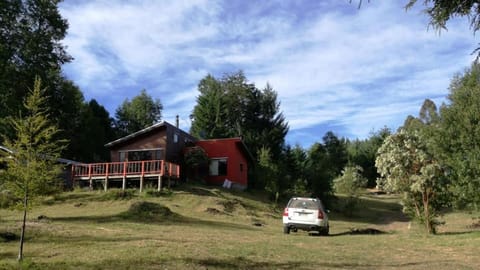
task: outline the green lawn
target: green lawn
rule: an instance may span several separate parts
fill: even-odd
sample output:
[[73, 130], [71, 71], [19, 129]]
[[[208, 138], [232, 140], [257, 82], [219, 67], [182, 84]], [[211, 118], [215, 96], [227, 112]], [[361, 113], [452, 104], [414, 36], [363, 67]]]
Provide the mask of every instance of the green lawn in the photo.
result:
[[[352, 217], [345, 217], [333, 209], [330, 214], [331, 236], [310, 236], [305, 231], [283, 235], [281, 220], [282, 208], [264, 201], [261, 195], [244, 192], [235, 192], [199, 186], [182, 186], [170, 192], [154, 196], [128, 196], [123, 200], [118, 192], [85, 192], [77, 191], [52, 198], [34, 209], [29, 215], [25, 247], [26, 261], [22, 267], [30, 269], [429, 269], [477, 269], [480, 264], [480, 244], [479, 213], [448, 213], [443, 218], [446, 222], [435, 236], [428, 236], [414, 224], [409, 225], [408, 221], [401, 213], [396, 197], [367, 195], [362, 198], [361, 209]], [[18, 241], [0, 242], [0, 269], [17, 269], [16, 257], [18, 248]], [[21, 213], [16, 211], [0, 210], [0, 233], [11, 232], [19, 234]], [[386, 233], [378, 234], [365, 234], [366, 229], [375, 229]]]

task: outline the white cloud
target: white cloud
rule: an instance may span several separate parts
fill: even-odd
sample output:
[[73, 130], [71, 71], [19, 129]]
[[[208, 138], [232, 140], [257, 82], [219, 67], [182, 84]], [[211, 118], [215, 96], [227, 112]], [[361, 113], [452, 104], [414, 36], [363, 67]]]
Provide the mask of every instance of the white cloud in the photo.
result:
[[349, 136], [366, 137], [372, 129], [401, 124], [406, 116], [417, 112], [423, 99], [445, 97], [451, 76], [470, 64], [474, 57], [469, 54], [477, 43], [464, 20], [454, 20], [449, 26], [449, 31], [438, 35], [433, 31], [427, 31], [427, 18], [419, 11], [421, 7], [405, 12], [402, 5], [394, 1], [373, 1], [357, 9], [356, 5], [336, 1], [308, 2], [287, 2], [179, 1], [169, 2], [145, 0], [136, 2], [110, 1], [71, 2], [62, 4], [61, 12], [71, 25], [65, 43], [75, 58], [74, 62], [68, 65], [66, 71], [89, 97], [95, 97], [108, 108], [115, 108], [119, 104], [108, 104], [137, 94], [141, 88], [151, 89], [154, 96], [163, 99], [165, 118], [174, 120], [175, 113], [181, 114], [181, 126], [189, 127], [188, 117], [195, 103], [197, 83], [209, 72], [219, 77], [225, 72], [243, 69], [249, 79], [261, 89], [268, 81], [278, 93], [282, 108], [292, 131], [298, 136], [305, 130], [327, 125], [340, 127]]

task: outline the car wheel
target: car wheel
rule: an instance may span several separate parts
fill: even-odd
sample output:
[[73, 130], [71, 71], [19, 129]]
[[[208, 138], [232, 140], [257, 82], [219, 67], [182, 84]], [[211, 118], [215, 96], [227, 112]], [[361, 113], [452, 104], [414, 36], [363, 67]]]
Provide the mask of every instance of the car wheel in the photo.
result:
[[285, 234], [289, 234], [290, 232], [290, 227], [288, 226], [284, 226], [284, 231], [283, 229], [284, 233]]
[[321, 233], [322, 235], [327, 236], [329, 235], [329, 226], [328, 226], [324, 228]]

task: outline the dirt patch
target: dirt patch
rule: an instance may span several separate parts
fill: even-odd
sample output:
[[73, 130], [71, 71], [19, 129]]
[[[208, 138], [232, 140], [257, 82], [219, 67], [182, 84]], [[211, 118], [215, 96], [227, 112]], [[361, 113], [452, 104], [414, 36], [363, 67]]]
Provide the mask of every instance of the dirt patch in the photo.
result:
[[467, 226], [468, 229], [480, 229], [480, 220], [479, 220], [475, 222], [474, 222], [470, 225]]
[[246, 208], [245, 206], [240, 200], [236, 199], [231, 199], [233, 200], [225, 200], [217, 201], [217, 204], [223, 206], [225, 212], [229, 213], [233, 213], [239, 206], [245, 208]]
[[215, 208], [208, 208], [204, 211], [210, 214], [217, 215], [224, 215], [225, 213]]

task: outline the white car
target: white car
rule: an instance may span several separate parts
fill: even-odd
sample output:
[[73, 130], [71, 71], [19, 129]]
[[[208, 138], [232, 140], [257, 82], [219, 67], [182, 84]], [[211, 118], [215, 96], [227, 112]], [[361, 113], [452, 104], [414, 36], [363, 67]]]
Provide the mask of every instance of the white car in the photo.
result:
[[283, 213], [283, 225], [285, 234], [289, 234], [291, 231], [296, 232], [297, 230], [312, 231], [316, 231], [322, 235], [328, 235], [329, 231], [329, 225], [327, 213], [323, 206], [322, 202], [317, 198], [293, 197], [289, 201]]

